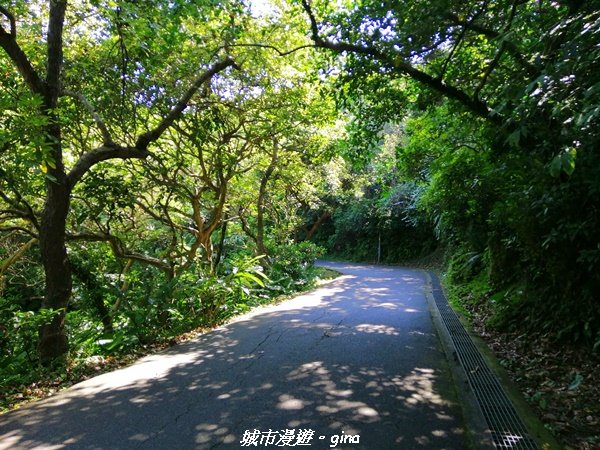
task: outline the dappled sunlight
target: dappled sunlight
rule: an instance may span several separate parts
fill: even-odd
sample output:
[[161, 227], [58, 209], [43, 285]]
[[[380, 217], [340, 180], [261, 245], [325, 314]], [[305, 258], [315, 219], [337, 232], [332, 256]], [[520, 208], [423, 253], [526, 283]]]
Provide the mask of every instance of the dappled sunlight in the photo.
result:
[[[393, 280], [392, 273], [404, 273], [390, 268], [384, 277], [373, 276], [370, 284], [354, 274], [278, 305], [261, 308], [190, 342], [142, 359], [132, 366], [91, 379], [66, 392], [32, 406], [32, 413], [15, 412], [3, 423], [0, 416], [0, 449], [43, 447], [60, 449], [69, 441], [73, 447], [90, 448], [95, 446], [93, 429], [102, 429], [105, 448], [210, 448], [220, 444], [238, 446], [244, 430], [313, 429], [321, 435], [361, 435], [360, 445], [344, 447], [350, 449], [396, 448], [400, 443], [408, 448], [463, 448], [444, 444], [460, 439], [460, 423], [439, 367], [441, 355], [428, 315], [414, 313], [425, 312], [425, 299], [415, 294], [415, 289]], [[391, 280], [381, 284], [382, 277]]]
[[408, 335], [413, 336], [424, 336], [427, 335], [423, 332], [418, 330], [413, 330], [408, 332]]
[[306, 363], [296, 369], [290, 372], [287, 379], [293, 380], [297, 380], [308, 377], [309, 375], [314, 374], [323, 376], [327, 376], [328, 372], [326, 368], [324, 363], [320, 361], [316, 361], [312, 362]]
[[399, 332], [394, 328], [389, 326], [383, 325], [364, 324], [360, 324], [355, 327], [356, 331], [367, 333], [374, 333], [385, 334], [393, 336], [399, 335]]
[[[307, 308], [313, 308], [326, 305], [334, 298], [336, 294], [343, 292], [344, 288], [332, 286], [331, 284], [325, 287], [321, 287], [309, 293], [300, 295], [279, 304], [259, 307], [248, 313], [239, 316], [231, 321], [231, 323], [250, 321], [255, 317], [267, 313], [284, 312]], [[338, 277], [335, 282], [337, 283], [356, 278], [349, 275]]]
[[370, 288], [359, 288], [355, 290], [357, 291], [358, 297], [363, 299], [372, 301], [382, 297], [389, 297], [390, 292], [386, 289]]
[[208, 353], [205, 351], [196, 351], [192, 352], [177, 354], [161, 353], [144, 358], [134, 365], [109, 373], [103, 374], [78, 384], [74, 387], [85, 395], [91, 395], [99, 391], [104, 390], [112, 389], [163, 377], [176, 367], [192, 363]]
[[399, 309], [402, 305], [401, 303], [383, 302], [379, 302], [374, 304], [370, 304], [369, 306], [375, 308], [380, 308], [390, 310], [395, 310]]
[[302, 400], [293, 397], [293, 396], [286, 394], [282, 394], [284, 395], [279, 396], [279, 402], [276, 407], [280, 409], [289, 410], [299, 410], [304, 408], [307, 403]]
[[139, 434], [135, 434], [128, 439], [131, 441], [143, 442], [150, 438], [150, 434], [146, 434], [138, 433]]
[[407, 404], [411, 406], [417, 406], [423, 403], [431, 403], [439, 405], [446, 405], [447, 403], [434, 389], [434, 384], [436, 376], [434, 370], [418, 368], [412, 371], [408, 376], [402, 377], [394, 377], [391, 382], [405, 393], [397, 396], [398, 399], [402, 400]]
[[[332, 365], [322, 361], [309, 361], [288, 372], [287, 378], [295, 382], [302, 381], [301, 393], [305, 396], [310, 393], [311, 402], [302, 396], [283, 395], [279, 397], [279, 409], [296, 409], [313, 408], [321, 415], [341, 420], [329, 424], [332, 430], [345, 429], [343, 424], [350, 422], [354, 423], [355, 432], [364, 432], [364, 427], [374, 423], [396, 421], [395, 413], [387, 407], [388, 396], [392, 393], [399, 402], [398, 408], [413, 411], [431, 410], [431, 420], [454, 423], [456, 418], [448, 414], [448, 408], [452, 403], [442, 396], [436, 386], [438, 374], [435, 369], [425, 368], [415, 368], [408, 373], [389, 377], [384, 369], [376, 367], [366, 367], [358, 368], [345, 365]], [[414, 436], [412, 440], [418, 444], [447, 438], [451, 435], [461, 435], [461, 427], [455, 426], [449, 430], [438, 428], [431, 431], [430, 435]]]
[[[322, 414], [329, 415], [338, 415], [342, 413], [348, 414], [353, 420], [368, 423], [379, 420], [379, 413], [374, 407], [368, 404], [363, 401], [355, 400], [351, 398], [355, 393], [353, 389], [343, 388], [338, 388], [338, 384], [353, 384], [353, 380], [350, 378], [337, 382], [333, 380], [339, 379], [339, 374], [349, 371], [349, 367], [343, 366], [328, 369], [323, 361], [315, 361], [302, 365], [288, 375], [289, 379], [294, 380], [309, 378], [311, 388], [315, 388], [325, 394], [316, 397], [321, 399], [316, 407], [316, 411]], [[294, 399], [294, 405], [302, 401]], [[286, 401], [291, 400], [286, 397]], [[359, 381], [358, 377], [355, 381]]]
[[324, 405], [319, 406], [315, 409], [320, 412], [326, 414], [338, 414], [345, 411], [350, 412], [353, 420], [357, 420], [367, 422], [375, 421], [379, 419], [379, 415], [377, 411], [364, 403], [359, 401], [337, 400]]
[[[360, 280], [364, 283], [379, 283], [392, 282], [397, 281], [393, 278], [385, 277], [364, 277]], [[373, 290], [377, 290], [377, 288], [373, 288]]]
[[239, 438], [235, 435], [227, 428], [214, 423], [203, 423], [196, 426], [195, 429], [197, 433], [195, 440], [195, 444], [207, 444], [214, 441], [215, 437], [219, 437], [222, 442], [230, 444], [238, 442]]

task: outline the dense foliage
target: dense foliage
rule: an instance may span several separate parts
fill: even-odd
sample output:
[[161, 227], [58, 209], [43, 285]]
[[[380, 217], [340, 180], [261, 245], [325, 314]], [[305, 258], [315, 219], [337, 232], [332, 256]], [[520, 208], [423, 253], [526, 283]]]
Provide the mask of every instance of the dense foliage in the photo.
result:
[[[32, 367], [69, 355], [71, 361], [126, 352], [137, 347], [166, 340], [197, 327], [209, 327], [272, 298], [308, 287], [315, 274], [311, 266], [321, 251], [314, 243], [293, 241], [301, 220], [302, 205], [316, 196], [299, 188], [320, 171], [321, 155], [329, 140], [321, 131], [332, 125], [333, 101], [320, 101], [309, 58], [281, 58], [271, 49], [248, 45], [266, 35], [277, 41], [282, 31], [275, 29], [268, 16], [251, 17], [249, 6], [233, 0], [216, 9], [211, 1], [168, 2], [28, 2], [14, 1], [1, 9], [2, 82], [0, 86], [0, 238], [0, 370], [4, 386], [37, 376]], [[307, 43], [304, 34], [288, 32], [288, 42]]]
[[312, 263], [323, 246], [334, 256], [389, 263], [414, 259], [442, 246], [447, 251], [447, 280], [456, 296], [484, 307], [498, 329], [513, 328], [600, 350], [600, 160], [599, 147], [600, 105], [600, 9], [597, 1], [342, 1], [273, 1], [267, 9], [241, 1], [182, 0], [165, 2], [13, 0], [0, 7], [0, 367], [4, 380], [18, 379], [34, 365], [69, 354], [73, 358], [112, 354], [216, 322], [279, 294], [297, 290], [309, 283]]
[[[600, 257], [598, 120], [600, 13], [597, 2], [564, 1], [552, 2], [475, 1], [471, 2], [364, 2], [338, 7], [304, 1], [303, 6], [311, 21], [311, 35], [316, 46], [341, 57], [330, 62], [336, 69], [337, 103], [350, 115], [348, 156], [354, 161], [356, 174], [365, 174], [373, 182], [370, 165], [376, 164], [391, 136], [397, 136], [394, 169], [382, 171], [397, 178], [382, 185], [362, 187], [362, 199], [337, 210], [333, 221], [338, 234], [354, 228], [357, 216], [370, 225], [397, 188], [408, 198], [395, 220], [410, 218], [420, 225], [425, 217], [448, 253], [450, 284], [478, 290], [477, 302], [484, 302], [497, 326], [525, 330], [600, 348], [600, 318], [597, 298], [600, 291]], [[359, 257], [365, 257], [361, 245], [374, 247], [372, 239], [356, 236]], [[397, 124], [398, 130], [391, 131], [388, 124]]]

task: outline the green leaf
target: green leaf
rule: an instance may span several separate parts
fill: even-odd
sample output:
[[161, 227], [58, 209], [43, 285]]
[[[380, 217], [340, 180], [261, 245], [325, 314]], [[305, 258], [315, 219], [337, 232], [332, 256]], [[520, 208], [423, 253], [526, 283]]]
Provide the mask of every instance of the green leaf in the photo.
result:
[[562, 151], [556, 156], [553, 159], [550, 164], [549, 169], [550, 174], [554, 177], [558, 177], [563, 172], [568, 175], [572, 175], [575, 169], [575, 166], [577, 154], [577, 150], [573, 147], [569, 147]]
[[515, 147], [518, 146], [521, 136], [521, 129], [517, 129], [512, 133], [508, 136], [507, 141], [508, 144]]

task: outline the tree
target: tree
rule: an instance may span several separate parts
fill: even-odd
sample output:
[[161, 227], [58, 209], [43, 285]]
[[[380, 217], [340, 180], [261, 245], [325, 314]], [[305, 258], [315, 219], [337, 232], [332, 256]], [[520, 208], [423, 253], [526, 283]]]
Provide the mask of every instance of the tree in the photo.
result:
[[[56, 312], [51, 321], [41, 328], [39, 349], [42, 360], [49, 361], [67, 352], [67, 340], [64, 331], [64, 316], [71, 294], [71, 273], [66, 246], [66, 226], [70, 205], [72, 190], [87, 172], [95, 165], [103, 161], [115, 159], [144, 159], [150, 155], [148, 148], [177, 120], [195, 94], [212, 76], [234, 65], [233, 59], [225, 58], [205, 68], [200, 75], [190, 82], [187, 88], [171, 106], [168, 112], [151, 128], [138, 134], [131, 144], [121, 144], [114, 140], [109, 128], [88, 99], [80, 92], [71, 92], [62, 80], [68, 79], [68, 74], [62, 74], [65, 67], [64, 53], [65, 47], [64, 33], [67, 1], [48, 1], [47, 32], [44, 41], [45, 74], [37, 69], [21, 46], [17, 35], [19, 19], [9, 8], [2, 6], [0, 12], [4, 19], [0, 28], [0, 45], [18, 72], [23, 82], [39, 103], [37, 107], [43, 140], [40, 144], [41, 157], [39, 162], [45, 171], [45, 199], [39, 222], [39, 242], [41, 258], [45, 273], [45, 293], [43, 307]], [[66, 96], [75, 97], [93, 118], [102, 138], [99, 145], [80, 154], [70, 168], [66, 167], [61, 110], [61, 99]], [[39, 9], [44, 10], [43, 5], [38, 4]], [[22, 5], [16, 11], [23, 12]], [[34, 141], [39, 138], [31, 136]]]
[[[596, 130], [600, 117], [597, 66], [600, 55], [596, 44], [600, 35], [598, 2], [565, 1], [553, 2], [508, 1], [445, 2], [407, 1], [381, 2], [369, 1], [343, 6], [301, 0], [309, 25], [309, 33], [316, 47], [341, 57], [330, 62], [341, 72], [337, 80], [339, 104], [354, 114], [352, 131], [359, 145], [352, 151], [364, 155], [379, 138], [383, 126], [389, 122], [400, 123], [427, 110], [434, 126], [425, 141], [441, 141], [438, 155], [425, 148], [419, 154], [428, 168], [415, 179], [428, 186], [422, 204], [445, 222], [447, 234], [443, 238], [464, 244], [475, 243], [478, 260], [488, 260], [492, 272], [513, 275], [496, 277], [492, 287], [508, 304], [500, 308], [509, 323], [549, 329], [568, 339], [600, 343], [600, 321], [592, 292], [597, 289], [598, 250], [597, 189], [598, 134]], [[464, 137], [474, 127], [475, 148], [437, 135], [447, 125], [453, 134]], [[443, 109], [464, 120], [464, 125], [444, 118]], [[416, 163], [413, 143], [405, 164]], [[522, 294], [510, 293], [516, 282]], [[478, 184], [467, 190], [466, 179]]]

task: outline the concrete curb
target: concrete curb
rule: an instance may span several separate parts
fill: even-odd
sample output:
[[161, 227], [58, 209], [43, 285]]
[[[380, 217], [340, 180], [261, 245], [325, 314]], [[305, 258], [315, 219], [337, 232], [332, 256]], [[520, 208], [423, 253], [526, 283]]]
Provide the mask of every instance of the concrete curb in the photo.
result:
[[494, 450], [495, 448], [490, 431], [481, 410], [480, 406], [471, 389], [464, 370], [457, 358], [456, 354], [456, 350], [449, 333], [442, 319], [432, 294], [432, 282], [430, 274], [426, 271], [422, 270], [428, 282], [424, 290], [432, 319], [442, 347], [447, 359], [456, 390], [457, 398], [460, 399], [460, 403], [465, 423], [465, 429], [469, 443], [474, 450]]
[[[428, 283], [426, 294], [430, 309], [435, 325], [439, 332], [440, 338], [453, 370], [459, 395], [466, 402], [463, 406], [468, 427], [474, 427], [472, 431], [475, 447], [484, 449], [497, 448], [492, 439], [489, 428], [480, 406], [471, 389], [464, 369], [456, 357], [456, 349], [446, 326], [443, 321], [432, 293], [433, 285], [430, 273], [423, 271], [427, 277]], [[562, 448], [533, 412], [514, 383], [510, 379], [507, 373], [497, 360], [495, 356], [479, 336], [475, 334], [470, 325], [458, 312], [457, 317], [469, 336], [490, 370], [503, 387], [504, 392], [512, 404], [527, 430], [530, 436], [542, 450], [558, 450]], [[477, 447], [479, 441], [483, 443], [484, 447]]]

